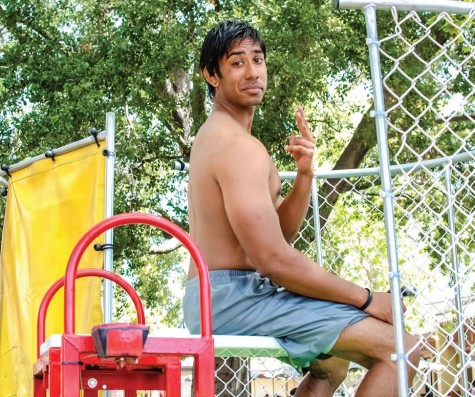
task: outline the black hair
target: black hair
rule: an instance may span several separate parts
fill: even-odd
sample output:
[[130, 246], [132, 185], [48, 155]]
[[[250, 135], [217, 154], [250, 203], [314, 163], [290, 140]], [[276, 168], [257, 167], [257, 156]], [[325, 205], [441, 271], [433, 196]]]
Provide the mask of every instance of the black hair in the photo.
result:
[[[200, 67], [202, 71], [206, 68], [211, 76], [217, 75], [221, 78], [221, 73], [219, 67], [219, 62], [222, 57], [229, 52], [236, 40], [241, 41], [245, 39], [250, 38], [261, 47], [265, 60], [266, 54], [266, 48], [258, 30], [254, 28], [246, 21], [232, 20], [234, 21], [223, 21], [210, 30], [207, 34], [202, 45], [200, 61]], [[215, 88], [207, 82], [209, 95], [212, 100], [215, 94]]]

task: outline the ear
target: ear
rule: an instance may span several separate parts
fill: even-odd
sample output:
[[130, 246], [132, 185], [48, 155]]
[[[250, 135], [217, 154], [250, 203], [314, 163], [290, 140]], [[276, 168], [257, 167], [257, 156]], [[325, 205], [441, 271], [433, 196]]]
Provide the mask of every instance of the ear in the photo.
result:
[[215, 87], [217, 87], [219, 82], [219, 80], [216, 76], [216, 75], [211, 76], [207, 68], [204, 68], [203, 73], [204, 76], [207, 82], [211, 85]]

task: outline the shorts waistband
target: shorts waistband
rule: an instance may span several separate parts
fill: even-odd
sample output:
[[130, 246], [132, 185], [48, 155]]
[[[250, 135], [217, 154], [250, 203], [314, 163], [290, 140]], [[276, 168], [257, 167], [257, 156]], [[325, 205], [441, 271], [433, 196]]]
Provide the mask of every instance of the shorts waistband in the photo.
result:
[[[237, 270], [234, 269], [230, 270], [221, 270], [209, 271], [209, 278], [211, 284], [221, 284], [229, 282], [236, 278], [249, 276], [251, 274], [257, 274], [257, 272], [253, 270]], [[190, 287], [199, 284], [199, 279], [200, 278], [196, 277], [190, 280], [187, 280], [186, 284]]]

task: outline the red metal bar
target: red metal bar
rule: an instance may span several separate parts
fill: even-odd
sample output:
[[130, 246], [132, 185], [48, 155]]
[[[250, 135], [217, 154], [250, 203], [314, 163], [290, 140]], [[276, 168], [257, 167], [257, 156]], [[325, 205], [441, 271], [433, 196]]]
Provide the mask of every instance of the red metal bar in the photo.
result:
[[60, 396], [61, 388], [61, 352], [60, 348], [54, 348], [49, 350], [49, 366], [47, 376], [48, 388], [50, 397]]
[[[124, 289], [131, 299], [135, 307], [137, 314], [137, 322], [140, 324], [145, 324], [145, 315], [143, 306], [139, 296], [132, 286], [118, 274], [102, 269], [89, 268], [87, 269], [81, 269], [76, 273], [77, 278], [93, 276], [109, 279]], [[37, 357], [40, 358], [40, 349], [41, 345], [45, 340], [45, 332], [46, 316], [49, 305], [56, 293], [64, 284], [65, 277], [63, 276], [52, 285], [45, 294], [39, 308], [37, 320]]]
[[[194, 377], [194, 383], [195, 397], [206, 397], [215, 395], [215, 384], [214, 379], [215, 373], [214, 350], [214, 345], [212, 344], [208, 346], [207, 351], [203, 351], [201, 355], [194, 356], [194, 373], [199, 375]], [[213, 361], [208, 359], [209, 356], [213, 357]]]
[[46, 383], [45, 379], [37, 377], [36, 378], [35, 376], [33, 386], [34, 384], [34, 396], [37, 397], [47, 397], [46, 388], [47, 390], [45, 383]]
[[171, 222], [165, 219], [154, 215], [138, 213], [126, 213], [113, 216], [100, 222], [91, 228], [78, 242], [72, 252], [68, 262], [65, 278], [64, 293], [64, 332], [69, 335], [75, 333], [75, 281], [79, 262], [85, 250], [93, 241], [97, 237], [105, 231], [121, 225], [132, 224], [144, 224], [156, 227], [170, 234], [178, 239], [188, 250], [197, 267], [200, 284], [200, 303], [201, 337], [212, 338], [212, 328], [210, 294], [209, 278], [207, 266], [200, 250], [185, 231]]
[[[60, 364], [60, 393], [55, 395], [51, 394], [51, 397], [80, 397], [81, 385], [81, 372], [82, 364], [80, 361], [80, 355], [83, 350], [80, 344], [76, 343], [81, 339], [81, 336], [75, 335], [70, 335], [62, 334]], [[58, 378], [53, 374], [52, 372], [53, 378]], [[91, 337], [88, 338], [92, 341]], [[92, 348], [90, 351], [94, 351]]]

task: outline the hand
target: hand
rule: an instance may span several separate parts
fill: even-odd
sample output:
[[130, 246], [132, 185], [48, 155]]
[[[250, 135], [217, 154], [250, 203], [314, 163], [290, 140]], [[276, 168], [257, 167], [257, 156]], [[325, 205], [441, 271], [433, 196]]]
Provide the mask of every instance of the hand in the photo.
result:
[[314, 172], [313, 160], [314, 146], [314, 138], [307, 121], [302, 107], [298, 106], [295, 116], [296, 122], [301, 135], [300, 137], [292, 136], [289, 139], [289, 144], [285, 148], [286, 151], [292, 155], [297, 165], [298, 172], [305, 175], [313, 176]]
[[[374, 295], [373, 299], [371, 303], [364, 311], [372, 316], [393, 325], [392, 306], [392, 297], [390, 293], [382, 292], [374, 292], [373, 295]], [[404, 313], [407, 309], [406, 307], [403, 303], [402, 307]]]

